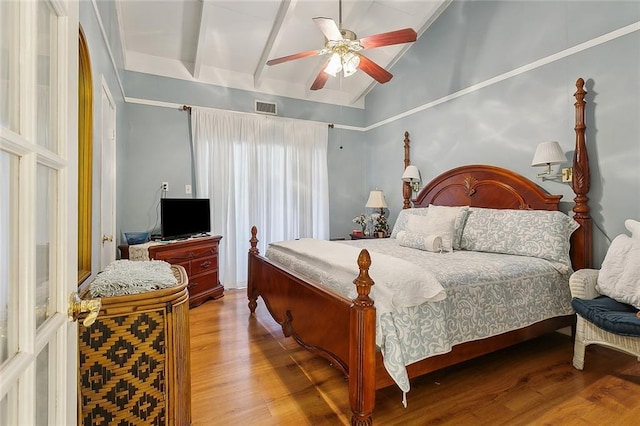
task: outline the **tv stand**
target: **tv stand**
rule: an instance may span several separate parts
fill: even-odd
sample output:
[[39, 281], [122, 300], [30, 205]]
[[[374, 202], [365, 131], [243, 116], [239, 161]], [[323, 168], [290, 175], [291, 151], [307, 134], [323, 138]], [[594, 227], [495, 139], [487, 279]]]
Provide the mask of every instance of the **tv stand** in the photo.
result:
[[[224, 288], [219, 280], [218, 257], [219, 243], [223, 236], [217, 236], [201, 237], [152, 245], [148, 247], [149, 259], [163, 260], [171, 264], [184, 266], [189, 280], [188, 287], [190, 308], [196, 307], [209, 299], [217, 299], [223, 296]], [[128, 247], [120, 246], [121, 258], [128, 258]]]

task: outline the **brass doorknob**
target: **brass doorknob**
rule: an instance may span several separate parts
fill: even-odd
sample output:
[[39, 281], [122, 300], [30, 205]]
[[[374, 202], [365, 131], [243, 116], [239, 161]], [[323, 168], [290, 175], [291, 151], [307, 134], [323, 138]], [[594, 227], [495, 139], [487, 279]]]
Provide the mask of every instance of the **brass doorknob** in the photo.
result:
[[103, 235], [102, 240], [102, 242], [108, 242], [106, 241], [110, 242], [113, 241], [113, 237], [111, 235], [107, 236], [108, 235]]
[[83, 325], [87, 327], [93, 324], [98, 316], [101, 306], [101, 299], [91, 299], [81, 300], [77, 292], [75, 292], [70, 294], [68, 312], [69, 317], [71, 317], [73, 321], [76, 321], [81, 313], [88, 312], [88, 314], [83, 321]]

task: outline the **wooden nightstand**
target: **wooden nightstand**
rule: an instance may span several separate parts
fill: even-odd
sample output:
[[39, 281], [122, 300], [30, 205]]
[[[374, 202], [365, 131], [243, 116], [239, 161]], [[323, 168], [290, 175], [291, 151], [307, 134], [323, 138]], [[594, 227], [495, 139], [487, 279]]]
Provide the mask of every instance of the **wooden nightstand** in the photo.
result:
[[[191, 308], [199, 305], [210, 298], [217, 299], [223, 296], [224, 288], [219, 280], [218, 261], [218, 249], [221, 236], [213, 236], [209, 237], [201, 237], [149, 246], [148, 251], [149, 259], [163, 260], [169, 263], [183, 266], [188, 276], [189, 304]], [[129, 247], [125, 245], [120, 245], [121, 258], [129, 259]]]
[[353, 240], [366, 239], [372, 239], [385, 238], [389, 238], [389, 235], [383, 236], [385, 237], [380, 237], [368, 235], [358, 235], [350, 234], [350, 238]]

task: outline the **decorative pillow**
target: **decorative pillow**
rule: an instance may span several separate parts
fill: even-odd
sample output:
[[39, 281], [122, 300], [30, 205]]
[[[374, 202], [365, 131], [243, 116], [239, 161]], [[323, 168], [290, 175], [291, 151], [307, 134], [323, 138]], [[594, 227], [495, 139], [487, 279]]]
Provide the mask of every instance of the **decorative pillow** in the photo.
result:
[[640, 242], [640, 222], [635, 220], [629, 219], [628, 218], [625, 222], [625, 226], [630, 233], [631, 231], [631, 238], [635, 240], [639, 240]]
[[498, 209], [472, 208], [469, 211], [461, 239], [461, 248], [467, 250], [529, 256], [542, 258], [560, 264], [562, 273], [568, 273], [571, 269], [571, 262], [569, 254], [571, 234], [579, 227], [578, 223], [565, 214], [559, 211]]
[[409, 209], [404, 209], [400, 211], [396, 220], [391, 234], [391, 238], [396, 238], [399, 231], [407, 230], [407, 222], [409, 217], [414, 215], [421, 216], [426, 216], [428, 212], [428, 208], [411, 208]]
[[431, 235], [440, 237], [442, 241], [442, 251], [452, 251], [453, 249], [454, 228], [455, 216], [452, 217], [446, 214], [442, 215], [436, 214], [432, 214], [431, 205], [427, 216], [422, 216], [412, 215], [408, 217], [407, 222], [406, 231], [409, 233], [420, 233], [426, 236]]
[[640, 222], [632, 220], [626, 220], [625, 225], [632, 234], [632, 237], [622, 234], [615, 238], [608, 250], [598, 275], [596, 288], [600, 294], [605, 295], [622, 303], [629, 304], [640, 310]]
[[469, 210], [468, 206], [455, 207], [449, 206], [445, 206], [429, 205], [428, 216], [431, 217], [435, 215], [442, 221], [453, 222], [453, 229], [452, 248], [455, 250], [459, 250], [463, 231]]
[[398, 231], [397, 238], [399, 245], [426, 251], [435, 252], [442, 252], [442, 240], [441, 236], [429, 235], [420, 232], [402, 231]]

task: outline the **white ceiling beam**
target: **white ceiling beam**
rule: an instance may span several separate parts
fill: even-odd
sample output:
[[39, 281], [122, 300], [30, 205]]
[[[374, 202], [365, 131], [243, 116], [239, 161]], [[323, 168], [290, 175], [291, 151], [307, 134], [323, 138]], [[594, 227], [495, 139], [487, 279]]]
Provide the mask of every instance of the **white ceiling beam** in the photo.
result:
[[266, 63], [270, 55], [276, 40], [279, 35], [283, 22], [288, 12], [296, 2], [296, 0], [282, 0], [281, 2], [272, 27], [253, 75], [255, 88], [259, 87], [262, 81], [262, 76], [263, 72], [266, 67]]
[[209, 15], [211, 12], [212, 7], [207, 0], [202, 0], [202, 6], [200, 15], [199, 30], [196, 49], [195, 57], [193, 62], [194, 66], [192, 74], [195, 79], [199, 79], [202, 66], [203, 59], [205, 55], [207, 30]]

